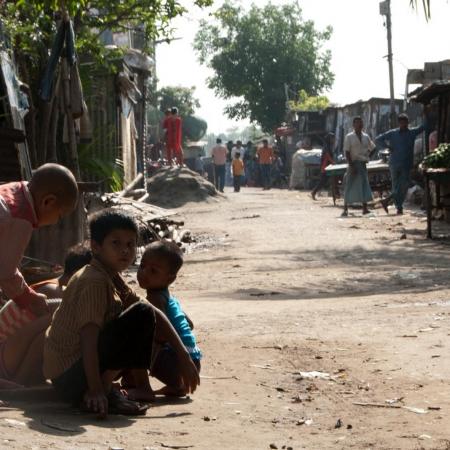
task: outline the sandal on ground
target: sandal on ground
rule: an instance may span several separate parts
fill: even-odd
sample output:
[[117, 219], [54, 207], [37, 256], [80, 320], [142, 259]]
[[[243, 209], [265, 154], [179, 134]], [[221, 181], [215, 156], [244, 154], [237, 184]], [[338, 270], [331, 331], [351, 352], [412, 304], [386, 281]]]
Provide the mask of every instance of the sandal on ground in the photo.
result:
[[113, 388], [108, 395], [108, 414], [117, 414], [133, 416], [144, 415], [146, 414], [147, 409], [149, 409], [149, 405], [140, 403], [135, 401], [129, 400], [119, 391]]

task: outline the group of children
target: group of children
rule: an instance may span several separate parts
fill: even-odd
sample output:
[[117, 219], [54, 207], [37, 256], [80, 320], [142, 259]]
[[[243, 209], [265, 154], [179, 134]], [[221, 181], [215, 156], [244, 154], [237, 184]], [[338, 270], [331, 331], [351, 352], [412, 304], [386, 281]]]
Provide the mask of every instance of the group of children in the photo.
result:
[[[202, 356], [193, 333], [193, 324], [169, 290], [183, 264], [183, 253], [176, 244], [164, 241], [155, 242], [145, 249], [137, 274], [138, 285], [147, 291], [147, 299], [142, 299], [127, 284], [121, 275], [136, 259], [138, 228], [133, 218], [117, 209], [107, 209], [94, 214], [89, 220], [90, 242], [71, 248], [67, 254], [63, 276], [29, 287], [17, 267], [34, 228], [54, 223], [74, 210], [78, 197], [77, 183], [70, 171], [56, 164], [46, 164], [35, 171], [30, 182], [11, 183], [0, 186], [0, 245], [8, 250], [0, 254], [0, 288], [10, 300], [0, 312], [0, 388], [34, 384], [50, 380], [62, 399], [83, 409], [104, 416], [110, 413], [135, 415], [144, 414], [155, 395], [183, 396], [194, 391], [199, 384], [200, 361]], [[159, 379], [165, 386], [156, 391], [152, 389], [149, 376]], [[53, 303], [52, 298], [62, 298]]]

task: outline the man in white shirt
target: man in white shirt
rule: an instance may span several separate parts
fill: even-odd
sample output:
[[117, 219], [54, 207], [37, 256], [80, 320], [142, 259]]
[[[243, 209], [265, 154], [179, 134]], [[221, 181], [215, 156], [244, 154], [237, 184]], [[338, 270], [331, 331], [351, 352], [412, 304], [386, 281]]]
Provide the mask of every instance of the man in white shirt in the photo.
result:
[[232, 148], [231, 155], [232, 161], [235, 157], [235, 153], [240, 153], [240, 157], [243, 161], [244, 160], [245, 154], [246, 149], [242, 146], [242, 143], [239, 139], [236, 143], [236, 146]]
[[216, 141], [216, 146], [213, 147], [212, 152], [212, 156], [214, 167], [214, 179], [216, 189], [223, 193], [225, 184], [225, 172], [227, 153], [227, 149], [222, 143], [222, 141], [219, 137]]
[[370, 154], [374, 149], [375, 145], [369, 136], [363, 132], [363, 122], [362, 118], [358, 116], [353, 119], [353, 125], [354, 131], [346, 135], [344, 142], [344, 152], [346, 156], [348, 164], [348, 168], [345, 177], [344, 200], [344, 210], [342, 214], [343, 217], [348, 216], [348, 204], [362, 203], [363, 207], [363, 214], [369, 214], [367, 203], [373, 199], [372, 193], [369, 182], [367, 169], [366, 165], [369, 160]]

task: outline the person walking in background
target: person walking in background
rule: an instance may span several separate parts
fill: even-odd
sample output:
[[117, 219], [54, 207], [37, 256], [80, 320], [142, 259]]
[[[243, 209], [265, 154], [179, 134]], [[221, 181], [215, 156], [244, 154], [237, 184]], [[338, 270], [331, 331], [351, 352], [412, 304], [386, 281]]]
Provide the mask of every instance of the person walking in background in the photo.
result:
[[257, 149], [257, 157], [259, 162], [262, 181], [263, 190], [267, 190], [270, 189], [271, 181], [271, 166], [274, 155], [272, 147], [270, 147], [267, 138], [262, 141], [263, 145]]
[[232, 162], [232, 167], [231, 165], [232, 171], [234, 188], [234, 192], [240, 192], [241, 183], [241, 179], [244, 174], [244, 163], [240, 157], [241, 156], [239, 152], [236, 152]]
[[356, 203], [362, 203], [363, 209], [363, 214], [369, 214], [367, 203], [373, 199], [373, 197], [368, 178], [367, 165], [371, 151], [375, 148], [375, 145], [367, 134], [363, 131], [363, 119], [358, 116], [353, 119], [353, 125], [354, 131], [346, 135], [344, 141], [344, 152], [347, 158], [348, 166], [345, 178], [344, 201], [344, 210], [342, 214], [343, 217], [348, 216], [348, 205]]
[[167, 152], [170, 165], [172, 165], [174, 158], [178, 164], [183, 166], [182, 134], [182, 120], [178, 113], [178, 108], [174, 107], [171, 110], [171, 115], [167, 121]]
[[234, 144], [232, 140], [229, 140], [226, 145], [227, 149], [227, 162], [232, 162], [232, 158], [231, 154], [234, 147]]
[[321, 176], [319, 181], [311, 193], [312, 199], [316, 201], [316, 194], [326, 185], [328, 178], [325, 170], [328, 165], [334, 164], [333, 151], [335, 143], [335, 137], [334, 133], [328, 133], [325, 138], [324, 146], [323, 146], [321, 158]]
[[236, 153], [239, 153], [242, 160], [244, 161], [246, 151], [242, 144], [242, 143], [239, 139], [237, 142], [236, 140], [236, 145], [232, 148], [231, 155], [232, 160], [236, 159], [235, 158]]
[[389, 205], [393, 200], [399, 215], [403, 214], [403, 205], [410, 182], [410, 176], [414, 161], [414, 146], [415, 140], [425, 129], [424, 125], [413, 128], [409, 128], [409, 117], [405, 114], [398, 115], [398, 128], [390, 130], [378, 136], [376, 139], [377, 146], [384, 148], [390, 148], [391, 152], [389, 161], [392, 183], [392, 194], [382, 201], [381, 203], [387, 214]]
[[213, 147], [212, 152], [212, 156], [214, 167], [214, 177], [215, 185], [216, 189], [223, 193], [225, 184], [225, 173], [227, 154], [227, 149], [222, 143], [222, 141], [219, 137], [216, 141], [216, 146]]

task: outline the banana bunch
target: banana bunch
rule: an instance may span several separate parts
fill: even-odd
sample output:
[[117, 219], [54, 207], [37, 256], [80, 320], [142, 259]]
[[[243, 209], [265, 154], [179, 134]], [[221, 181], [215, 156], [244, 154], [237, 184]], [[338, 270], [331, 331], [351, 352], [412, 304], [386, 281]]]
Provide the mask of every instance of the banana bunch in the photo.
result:
[[438, 146], [436, 150], [425, 157], [422, 164], [426, 168], [450, 168], [450, 144], [446, 143], [443, 143]]

